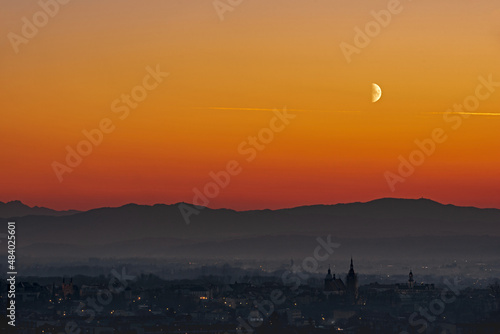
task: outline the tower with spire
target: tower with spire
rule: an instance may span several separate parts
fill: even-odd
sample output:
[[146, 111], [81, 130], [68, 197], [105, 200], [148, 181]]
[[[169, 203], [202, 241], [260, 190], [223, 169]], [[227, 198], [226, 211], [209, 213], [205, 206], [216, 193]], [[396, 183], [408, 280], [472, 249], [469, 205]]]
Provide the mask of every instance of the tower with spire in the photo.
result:
[[345, 291], [345, 286], [343, 282], [340, 278], [336, 278], [335, 274], [332, 275], [330, 267], [329, 268], [324, 280], [324, 292], [327, 294], [343, 294]]
[[352, 256], [351, 258], [350, 269], [346, 277], [346, 286], [347, 290], [346, 292], [347, 298], [350, 303], [355, 304], [358, 298], [358, 279], [357, 275], [354, 270]]
[[332, 285], [334, 278], [334, 276], [332, 276], [330, 266], [327, 273], [326, 277], [325, 275], [324, 284], [324, 291], [333, 291], [333, 285]]
[[414, 282], [412, 270], [410, 270], [409, 275], [408, 283], [408, 287], [409, 289], [413, 289], [413, 288], [415, 284], [415, 280]]

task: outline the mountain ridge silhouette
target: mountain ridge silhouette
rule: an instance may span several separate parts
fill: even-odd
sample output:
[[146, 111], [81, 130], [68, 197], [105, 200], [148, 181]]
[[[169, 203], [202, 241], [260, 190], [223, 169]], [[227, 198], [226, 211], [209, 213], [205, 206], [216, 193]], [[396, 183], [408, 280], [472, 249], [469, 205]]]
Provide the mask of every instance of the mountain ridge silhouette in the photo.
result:
[[241, 237], [253, 237], [292, 234], [315, 236], [330, 234], [345, 238], [379, 237], [474, 235], [500, 236], [500, 210], [444, 205], [434, 201], [422, 199], [381, 199], [373, 201], [342, 204], [305, 206], [274, 210], [259, 210], [237, 211], [229, 209], [200, 209], [198, 215], [192, 215], [190, 224], [186, 224], [177, 204], [159, 204], [149, 205], [129, 204], [118, 207], [103, 207], [86, 211], [52, 215], [29, 215], [21, 217], [0, 218], [0, 221], [16, 220], [20, 246], [41, 242], [58, 243], [63, 240], [71, 244], [84, 245], [111, 243], [136, 239], [161, 237], [172, 239], [213, 241]]

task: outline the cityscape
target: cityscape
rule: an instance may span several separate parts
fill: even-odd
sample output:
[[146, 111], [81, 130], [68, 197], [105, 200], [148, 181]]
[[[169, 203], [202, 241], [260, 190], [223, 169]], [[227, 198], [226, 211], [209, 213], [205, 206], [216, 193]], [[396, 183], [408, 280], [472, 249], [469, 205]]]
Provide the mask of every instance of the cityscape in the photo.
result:
[[[392, 284], [373, 282], [360, 285], [353, 258], [346, 276], [328, 270], [323, 279], [300, 272], [284, 271], [281, 276], [244, 276], [241, 281], [230, 282], [231, 270], [225, 276], [207, 275], [194, 279], [165, 280], [151, 274], [132, 275], [124, 268], [96, 277], [81, 275], [74, 277], [29, 277], [17, 283], [17, 333], [354, 333], [498, 333], [500, 329], [500, 285], [497, 281], [484, 288], [467, 287], [456, 277], [437, 282], [422, 282], [410, 270], [406, 281]], [[3, 292], [2, 300], [8, 296]]]

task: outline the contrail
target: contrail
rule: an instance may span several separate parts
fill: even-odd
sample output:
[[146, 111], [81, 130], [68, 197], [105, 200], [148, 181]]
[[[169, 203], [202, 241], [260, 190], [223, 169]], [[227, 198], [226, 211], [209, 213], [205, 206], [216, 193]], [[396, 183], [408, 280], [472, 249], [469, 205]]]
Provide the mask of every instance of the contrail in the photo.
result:
[[[500, 116], [500, 113], [492, 113], [474, 112], [452, 112], [447, 114], [467, 115], [471, 115], [486, 116]], [[429, 112], [429, 114], [446, 114], [446, 112]]]
[[[204, 108], [195, 108], [198, 109], [221, 110], [232, 110], [253, 111], [272, 111], [277, 109], [279, 108], [272, 108], [274, 109], [266, 108], [249, 108], [229, 107], [208, 107]], [[330, 110], [320, 110], [298, 109], [291, 109], [285, 108], [285, 109], [290, 111], [305, 112], [361, 112], [359, 111], [335, 110], [334, 111]]]

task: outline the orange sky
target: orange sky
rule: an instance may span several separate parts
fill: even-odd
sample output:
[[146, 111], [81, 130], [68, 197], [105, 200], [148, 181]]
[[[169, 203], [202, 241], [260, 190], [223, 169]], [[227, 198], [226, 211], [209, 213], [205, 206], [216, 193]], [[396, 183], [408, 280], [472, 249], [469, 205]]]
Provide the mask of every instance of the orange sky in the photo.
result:
[[[242, 170], [218, 196], [210, 201], [209, 207], [228, 207], [236, 209], [277, 208], [309, 204], [365, 201], [381, 197], [429, 198], [445, 203], [500, 208], [500, 116], [471, 116], [455, 131], [443, 119], [442, 113], [476, 91], [479, 76], [491, 75], [500, 83], [500, 5], [497, 0], [469, 1], [464, 0], [444, 1], [417, 0], [401, 2], [402, 13], [393, 15], [391, 22], [348, 64], [339, 46], [343, 42], [354, 44], [354, 27], [364, 28], [373, 18], [369, 11], [386, 10], [388, 1], [306, 0], [247, 0], [225, 14], [222, 22], [211, 1], [151, 0], [144, 4], [137, 1], [72, 1], [60, 7], [58, 12], [15, 52], [8, 33], [22, 35], [23, 17], [30, 19], [41, 9], [36, 1], [6, 0], [1, 13], [0, 68], [1, 143], [0, 201], [21, 200], [27, 204], [63, 209], [86, 209], [134, 202], [143, 204], [193, 202], [193, 188], [202, 189], [210, 180], [209, 172], [223, 170], [229, 160], [240, 161]], [[404, 183], [398, 183], [393, 193], [384, 178], [385, 171], [397, 172], [399, 155], [406, 157], [416, 148], [414, 140], [428, 138], [435, 127], [443, 128], [448, 137]], [[116, 128], [60, 182], [52, 167], [53, 162], [65, 163], [66, 146], [74, 147], [85, 138], [81, 131], [95, 129], [103, 118], [110, 118]], [[238, 145], [268, 126], [275, 108], [299, 109], [294, 119], [249, 163], [238, 151]], [[123, 121], [110, 105], [143, 81], [147, 68], [158, 66], [169, 74]], [[500, 113], [500, 87], [476, 111], [483, 113]], [[372, 81], [380, 85], [384, 94], [378, 103], [370, 103]]]

